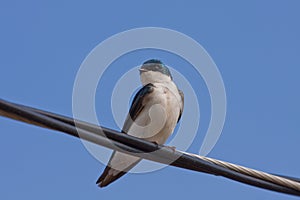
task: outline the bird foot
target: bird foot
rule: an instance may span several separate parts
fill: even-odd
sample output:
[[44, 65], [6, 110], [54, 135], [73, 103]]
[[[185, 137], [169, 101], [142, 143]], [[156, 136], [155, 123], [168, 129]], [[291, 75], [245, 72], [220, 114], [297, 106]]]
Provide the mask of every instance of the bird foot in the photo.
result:
[[176, 147], [174, 146], [164, 146], [167, 148], [172, 150], [173, 152], [174, 154], [176, 150]]
[[[173, 151], [174, 154], [176, 150], [176, 147], [174, 146], [164, 146], [167, 148]], [[150, 142], [154, 143], [152, 144], [159, 145], [157, 142], [153, 141]]]

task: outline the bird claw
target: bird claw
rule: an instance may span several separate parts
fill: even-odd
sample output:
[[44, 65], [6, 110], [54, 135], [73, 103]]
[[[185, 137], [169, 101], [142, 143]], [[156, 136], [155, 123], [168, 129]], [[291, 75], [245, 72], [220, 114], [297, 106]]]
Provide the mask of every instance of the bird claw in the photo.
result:
[[[176, 147], [174, 146], [165, 146], [166, 148], [172, 150], [174, 154], [176, 151]], [[159, 145], [157, 142], [153, 141], [150, 142], [154, 143], [152, 144]]]
[[152, 143], [156, 145], [160, 145], [155, 141], [151, 141], [151, 143]]
[[173, 152], [174, 154], [176, 151], [176, 147], [174, 146], [166, 146], [166, 148], [171, 149]]

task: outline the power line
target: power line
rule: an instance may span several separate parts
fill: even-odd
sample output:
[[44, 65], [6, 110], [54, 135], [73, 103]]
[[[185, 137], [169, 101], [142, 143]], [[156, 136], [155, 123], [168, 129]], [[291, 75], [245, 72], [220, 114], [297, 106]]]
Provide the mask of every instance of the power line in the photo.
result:
[[295, 190], [299, 190], [300, 188], [300, 186], [299, 181], [296, 181], [295, 178], [293, 179], [276, 175], [271, 174], [264, 172], [252, 169], [242, 166], [215, 159], [202, 156], [194, 154], [186, 153], [193, 156], [198, 157], [202, 159], [213, 163], [217, 165], [222, 166], [226, 168], [230, 169], [234, 171], [248, 175], [254, 177], [261, 179], [267, 180], [267, 181], [271, 182], [284, 186], [294, 188]]
[[278, 176], [240, 166], [210, 158], [204, 157], [189, 153], [175, 150], [172, 150], [166, 146], [157, 145], [147, 141], [107, 128], [98, 126], [82, 121], [38, 109], [16, 104], [0, 99], [0, 116], [6, 117], [31, 124], [59, 131], [94, 143], [112, 149], [150, 160], [182, 168], [221, 176], [244, 183], [262, 188], [293, 195], [300, 196], [300, 186], [299, 179], [285, 176]]

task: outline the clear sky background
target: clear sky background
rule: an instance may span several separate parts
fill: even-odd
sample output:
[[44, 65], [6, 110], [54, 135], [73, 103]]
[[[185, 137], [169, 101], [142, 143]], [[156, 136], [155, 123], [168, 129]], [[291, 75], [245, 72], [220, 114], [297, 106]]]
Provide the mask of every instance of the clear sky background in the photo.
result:
[[[222, 136], [213, 150], [208, 156], [265, 171], [300, 177], [299, 143], [300, 139], [299, 117], [300, 111], [299, 75], [300, 71], [300, 24], [300, 1], [295, 0], [238, 1], [193, 1], [189, 2], [177, 1], [128, 1], [127, 3], [119, 1], [100, 2], [96, 1], [21, 1], [0, 1], [0, 98], [66, 115], [72, 116], [72, 91], [76, 73], [87, 54], [99, 43], [114, 34], [133, 28], [149, 26], [155, 26], [173, 29], [189, 35], [202, 45], [215, 61], [223, 77], [227, 94], [227, 116]], [[106, 188], [100, 189], [94, 184], [105, 166], [91, 156], [79, 140], [56, 132], [1, 118], [0, 123], [1, 138], [0, 143], [0, 199], [134, 199], [297, 199], [294, 197], [260, 189], [223, 178], [171, 167], [150, 173], [136, 175], [129, 174]], [[109, 79], [110, 75], [120, 76], [124, 72], [150, 58], [157, 57], [185, 74], [190, 81], [199, 84], [198, 98], [203, 99], [201, 128], [189, 151], [198, 153], [209, 119], [209, 95], [202, 80], [182, 68], [185, 62], [165, 52], [153, 51], [145, 51], [126, 55], [116, 61], [105, 78], [107, 88], [96, 92], [104, 101], [97, 101], [98, 115], [103, 126], [118, 129], [109, 110], [110, 90], [117, 79]]]

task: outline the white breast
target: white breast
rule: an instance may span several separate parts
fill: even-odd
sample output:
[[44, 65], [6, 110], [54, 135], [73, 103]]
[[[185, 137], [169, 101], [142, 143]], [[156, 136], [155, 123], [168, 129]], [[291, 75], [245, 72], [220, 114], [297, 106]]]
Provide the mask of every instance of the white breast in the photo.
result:
[[166, 83], [154, 83], [154, 91], [149, 96], [152, 98], [147, 99], [147, 103], [144, 108], [128, 131], [128, 134], [131, 135], [161, 144], [163, 144], [172, 133], [177, 123], [178, 118], [180, 113], [181, 103], [181, 98], [179, 94], [176, 85], [172, 82], [174, 81], [170, 81]]

